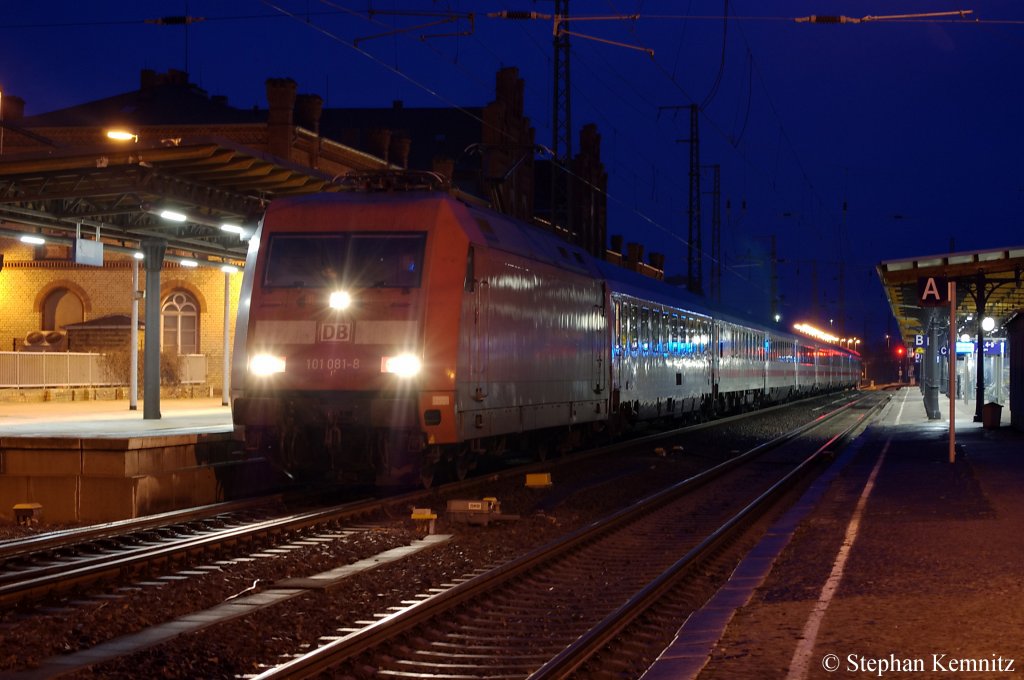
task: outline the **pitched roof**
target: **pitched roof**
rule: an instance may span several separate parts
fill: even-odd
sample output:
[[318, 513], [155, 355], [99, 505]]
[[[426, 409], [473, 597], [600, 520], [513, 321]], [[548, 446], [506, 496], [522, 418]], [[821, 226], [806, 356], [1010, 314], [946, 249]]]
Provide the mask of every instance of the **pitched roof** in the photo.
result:
[[[122, 314], [112, 314], [81, 322], [65, 325], [61, 327], [66, 330], [76, 330], [117, 329], [131, 329], [131, 316]], [[140, 319], [138, 323], [140, 329], [145, 327], [145, 323]]]
[[167, 74], [155, 74], [151, 71], [143, 71], [140, 89], [21, 119], [17, 122], [23, 127], [67, 127], [129, 125], [203, 125], [264, 123], [267, 117], [266, 109], [241, 109], [229, 106], [226, 97], [210, 96], [201, 88], [188, 82], [187, 74], [172, 71]]

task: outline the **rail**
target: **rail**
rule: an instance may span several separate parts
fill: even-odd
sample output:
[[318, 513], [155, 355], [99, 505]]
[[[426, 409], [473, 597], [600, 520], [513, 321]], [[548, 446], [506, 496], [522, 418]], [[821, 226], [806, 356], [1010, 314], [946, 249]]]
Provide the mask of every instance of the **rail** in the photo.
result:
[[[500, 566], [457, 583], [448, 589], [416, 602], [304, 654], [257, 675], [256, 680], [314, 677], [329, 672], [332, 668], [398, 636], [412, 636], [413, 629], [433, 619], [445, 616], [455, 607], [475, 600], [485, 593], [523, 577], [535, 569], [582, 547], [595, 543], [600, 537], [609, 535], [658, 508], [668, 505], [685, 493], [703, 485], [750, 460], [854, 408], [854, 403], [849, 403], [798, 428], [643, 499], [601, 520], [590, 523], [561, 538]], [[539, 677], [569, 677], [563, 674], [556, 673]], [[452, 675], [438, 677], [471, 677], [471, 675]], [[725, 533], [726, 529], [716, 532], [715, 539]], [[411, 673], [404, 677], [428, 677]], [[834, 443], [838, 438], [831, 437], [828, 444]], [[491, 677], [514, 677], [510, 675], [495, 675]], [[805, 463], [800, 468], [806, 470], [810, 463]], [[551, 667], [544, 667], [544, 673], [548, 673]], [[564, 663], [559, 657], [554, 663]], [[736, 520], [726, 526], [735, 526]]]
[[[106, 387], [127, 384], [124, 380], [114, 376], [104, 365], [104, 355], [100, 353], [60, 352], [0, 352], [0, 388]], [[207, 381], [207, 356], [202, 354], [179, 355], [179, 375], [181, 384], [201, 384]]]

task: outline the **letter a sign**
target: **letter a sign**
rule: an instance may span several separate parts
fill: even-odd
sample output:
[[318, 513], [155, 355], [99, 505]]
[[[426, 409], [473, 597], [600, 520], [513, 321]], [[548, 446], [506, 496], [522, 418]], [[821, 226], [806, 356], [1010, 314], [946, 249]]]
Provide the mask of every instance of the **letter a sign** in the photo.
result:
[[932, 307], [945, 306], [949, 304], [947, 279], [943, 277], [923, 277], [918, 279], [918, 298], [922, 307]]

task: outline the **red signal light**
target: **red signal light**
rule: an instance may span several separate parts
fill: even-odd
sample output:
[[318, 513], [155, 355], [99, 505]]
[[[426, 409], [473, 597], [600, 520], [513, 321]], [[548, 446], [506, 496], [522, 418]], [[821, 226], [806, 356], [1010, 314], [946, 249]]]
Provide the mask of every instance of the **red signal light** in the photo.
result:
[[901, 346], [897, 346], [895, 350], [898, 357], [902, 357], [905, 355], [906, 351], [905, 347]]

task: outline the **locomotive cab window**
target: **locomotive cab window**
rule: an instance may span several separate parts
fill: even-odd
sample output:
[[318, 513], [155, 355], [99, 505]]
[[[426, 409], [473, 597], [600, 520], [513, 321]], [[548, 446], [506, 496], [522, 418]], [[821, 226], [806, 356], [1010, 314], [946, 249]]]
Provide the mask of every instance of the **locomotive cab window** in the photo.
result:
[[406, 288], [419, 288], [422, 274], [423, 256], [426, 237], [424, 233], [402, 232], [368, 232], [347, 234], [273, 234], [268, 245], [268, 258], [264, 278], [266, 286], [312, 288], [340, 285], [355, 287]]

